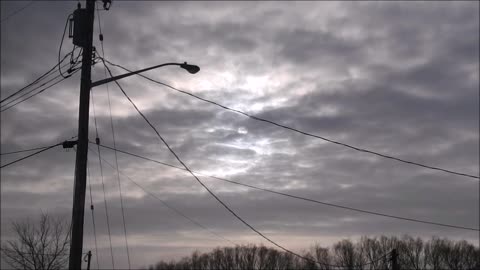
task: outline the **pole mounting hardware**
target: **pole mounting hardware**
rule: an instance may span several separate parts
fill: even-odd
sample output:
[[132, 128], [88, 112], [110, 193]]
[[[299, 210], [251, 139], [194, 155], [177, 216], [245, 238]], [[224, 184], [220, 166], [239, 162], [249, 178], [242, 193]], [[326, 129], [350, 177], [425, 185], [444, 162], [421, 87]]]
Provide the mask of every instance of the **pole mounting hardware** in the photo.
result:
[[73, 141], [65, 141], [62, 143], [62, 147], [65, 149], [73, 148], [78, 142], [77, 140]]

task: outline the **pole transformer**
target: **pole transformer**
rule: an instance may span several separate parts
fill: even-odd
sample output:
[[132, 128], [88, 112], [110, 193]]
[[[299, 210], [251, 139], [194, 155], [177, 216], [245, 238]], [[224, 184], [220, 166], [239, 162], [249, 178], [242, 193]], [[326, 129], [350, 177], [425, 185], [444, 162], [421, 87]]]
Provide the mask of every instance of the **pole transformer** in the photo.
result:
[[74, 191], [72, 215], [71, 228], [71, 237], [69, 263], [69, 270], [77, 270], [81, 269], [82, 259], [83, 233], [86, 184], [87, 168], [88, 140], [89, 112], [89, 101], [91, 84], [92, 47], [94, 20], [95, 0], [86, 0], [86, 9], [78, 8], [74, 13], [74, 44], [83, 48], [82, 61], [79, 106], [78, 135], [78, 142], [76, 154], [74, 185]]

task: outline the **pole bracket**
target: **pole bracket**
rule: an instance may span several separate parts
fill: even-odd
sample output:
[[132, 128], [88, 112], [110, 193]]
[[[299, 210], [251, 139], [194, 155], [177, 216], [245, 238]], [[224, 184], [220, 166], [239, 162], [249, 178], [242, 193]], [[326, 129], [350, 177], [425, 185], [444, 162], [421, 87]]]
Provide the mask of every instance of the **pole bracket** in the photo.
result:
[[73, 141], [65, 141], [62, 143], [62, 147], [65, 149], [73, 148], [78, 142], [77, 140]]

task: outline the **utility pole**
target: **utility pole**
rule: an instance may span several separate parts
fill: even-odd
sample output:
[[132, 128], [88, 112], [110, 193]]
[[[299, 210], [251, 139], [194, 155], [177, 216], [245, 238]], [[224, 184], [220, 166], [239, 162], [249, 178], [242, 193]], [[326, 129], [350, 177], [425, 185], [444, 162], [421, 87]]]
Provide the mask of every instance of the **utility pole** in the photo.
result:
[[398, 253], [396, 249], [393, 249], [391, 253], [392, 266], [392, 270], [399, 270], [398, 263]]
[[[172, 65], [179, 66], [192, 74], [197, 73], [200, 69], [198, 66], [185, 63], [167, 63], [124, 74], [95, 82], [91, 82], [91, 69], [93, 54], [93, 32], [94, 22], [95, 0], [86, 0], [86, 8], [82, 9], [80, 3], [78, 3], [78, 9], [73, 12], [73, 44], [83, 48], [79, 105], [78, 135], [75, 167], [74, 190], [71, 229], [71, 237], [69, 263], [69, 270], [81, 270], [82, 260], [83, 234], [87, 167], [88, 141], [89, 111], [89, 101], [91, 88], [106, 83], [144, 72], [153, 69], [165, 66]], [[102, 0], [104, 9], [109, 10], [112, 0]], [[76, 142], [64, 142], [64, 148], [71, 148]], [[89, 262], [88, 268], [90, 263], [91, 252], [88, 252]]]
[[81, 269], [82, 259], [83, 233], [85, 200], [86, 186], [88, 143], [89, 109], [89, 101], [91, 85], [92, 44], [93, 38], [95, 0], [86, 0], [86, 9], [81, 9], [79, 3], [79, 8], [74, 13], [74, 44], [83, 48], [79, 105], [78, 136], [78, 141], [76, 155], [73, 205], [71, 227], [71, 238], [69, 262], [69, 270], [77, 270]]
[[91, 260], [92, 255], [91, 251], [88, 251], [86, 255], [85, 261], [87, 262], [87, 270], [90, 270]]

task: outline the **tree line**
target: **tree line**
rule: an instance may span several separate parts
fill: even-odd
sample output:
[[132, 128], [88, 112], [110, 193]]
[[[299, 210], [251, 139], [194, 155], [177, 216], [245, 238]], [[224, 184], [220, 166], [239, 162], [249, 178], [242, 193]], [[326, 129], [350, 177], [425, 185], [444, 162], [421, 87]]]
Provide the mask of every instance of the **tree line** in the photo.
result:
[[[336, 269], [379, 269], [386, 270], [413, 269], [435, 269], [480, 270], [480, 248], [464, 240], [454, 241], [445, 238], [433, 237], [428, 240], [405, 235], [401, 237], [392, 236], [368, 237], [361, 237], [356, 243], [349, 240], [342, 240], [329, 247], [323, 247], [319, 244], [315, 244], [308, 249], [299, 253], [302, 258], [290, 253], [261, 245], [239, 245], [232, 247], [218, 247], [208, 252], [195, 251], [189, 256], [184, 257], [178, 260], [161, 261], [147, 268], [152, 270], [171, 269], [193, 269], [197, 270], [216, 269], [234, 270], [253, 269], [272, 269], [276, 270], [297, 269], [325, 270]], [[1, 259], [6, 261], [13, 269], [52, 270], [67, 269], [70, 239], [69, 234], [70, 228], [67, 222], [52, 217], [43, 213], [38, 223], [31, 220], [13, 222], [12, 227], [14, 235], [10, 240], [3, 240], [0, 249]]]
[[[162, 260], [155, 264], [148, 267], [149, 270], [180, 269], [192, 269], [205, 270], [209, 269], [242, 270], [256, 269], [260, 270], [267, 269], [283, 270], [290, 269], [304, 269], [319, 270], [342, 269], [388, 270], [405, 269], [430, 269], [437, 270], [444, 269], [467, 270], [480, 269], [480, 249], [464, 240], [460, 241], [454, 241], [444, 238], [435, 237], [425, 240], [405, 235], [401, 237], [392, 236], [370, 237], [364, 236], [355, 243], [350, 240], [339, 241], [329, 248], [316, 244], [300, 253], [306, 260], [289, 253], [261, 245], [238, 245], [234, 247], [218, 247], [209, 252], [204, 253], [196, 251], [189, 256], [176, 260], [166, 261]], [[396, 269], [392, 269], [392, 249], [398, 254], [396, 260], [397, 264]]]

